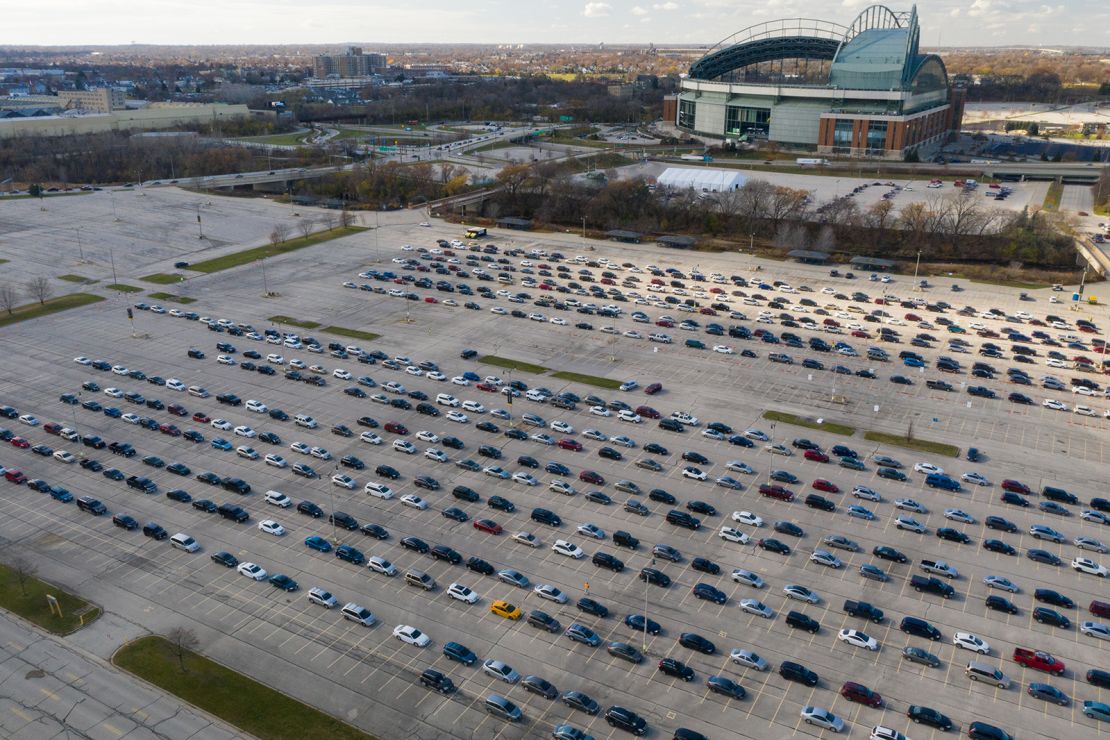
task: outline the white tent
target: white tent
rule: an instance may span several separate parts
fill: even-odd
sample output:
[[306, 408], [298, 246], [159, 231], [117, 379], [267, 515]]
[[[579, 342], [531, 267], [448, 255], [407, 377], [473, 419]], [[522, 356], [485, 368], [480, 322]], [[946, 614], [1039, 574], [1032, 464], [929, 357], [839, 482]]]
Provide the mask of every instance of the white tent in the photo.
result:
[[739, 189], [746, 183], [746, 177], [736, 171], [705, 168], [667, 168], [657, 179], [657, 185], [679, 189], [692, 189], [696, 191], [705, 193], [730, 191]]

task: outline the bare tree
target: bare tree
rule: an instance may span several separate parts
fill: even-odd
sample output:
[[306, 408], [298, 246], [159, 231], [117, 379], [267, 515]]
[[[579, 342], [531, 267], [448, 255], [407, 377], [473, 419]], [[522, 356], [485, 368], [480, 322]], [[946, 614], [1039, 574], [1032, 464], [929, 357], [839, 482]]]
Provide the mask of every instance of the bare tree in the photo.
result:
[[51, 297], [53, 290], [48, 278], [39, 276], [29, 281], [26, 287], [27, 292], [34, 300], [39, 300], [40, 304], [44, 304], [47, 299]]
[[9, 566], [15, 576], [23, 596], [27, 596], [27, 585], [31, 579], [35, 577], [37, 570], [34, 564], [29, 560], [21, 556], [18, 556], [10, 562]]
[[815, 251], [830, 252], [836, 247], [836, 237], [833, 228], [828, 225], [823, 226], [816, 239], [813, 246]]
[[308, 219], [303, 219], [298, 223], [298, 227], [303, 237], [306, 239], [311, 235], [313, 227], [313, 222]]
[[271, 244], [275, 246], [280, 243], [283, 243], [289, 237], [289, 225], [282, 223], [280, 223], [275, 225], [270, 235]]
[[10, 316], [19, 299], [19, 290], [6, 282], [0, 285], [0, 309], [6, 310]]
[[185, 660], [190, 654], [194, 652], [199, 644], [199, 639], [192, 629], [185, 627], [176, 627], [167, 632], [166, 639], [170, 644], [171, 653], [178, 659], [180, 670], [184, 673], [188, 671]]
[[335, 229], [337, 224], [338, 220], [335, 213], [329, 210], [324, 217], [327, 229], [330, 230]]
[[347, 209], [343, 209], [339, 215], [339, 222], [342, 227], [350, 227], [355, 221], [355, 215]]

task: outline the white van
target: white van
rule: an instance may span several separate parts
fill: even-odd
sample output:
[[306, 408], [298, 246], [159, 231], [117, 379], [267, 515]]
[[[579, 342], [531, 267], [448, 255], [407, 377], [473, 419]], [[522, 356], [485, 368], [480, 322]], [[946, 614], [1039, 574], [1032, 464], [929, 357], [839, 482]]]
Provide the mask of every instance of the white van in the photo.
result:
[[170, 538], [170, 543], [172, 547], [192, 553], [198, 551], [200, 548], [199, 544], [190, 536], [184, 533], [177, 533]]
[[197, 385], [193, 385], [188, 388], [188, 394], [200, 398], [207, 398], [211, 395], [205, 388]]
[[353, 621], [368, 627], [373, 626], [377, 620], [370, 610], [352, 602], [342, 606], [341, 613], [345, 620]]
[[303, 414], [299, 414], [294, 417], [295, 424], [299, 426], [311, 429], [317, 428], [318, 424], [311, 416]]

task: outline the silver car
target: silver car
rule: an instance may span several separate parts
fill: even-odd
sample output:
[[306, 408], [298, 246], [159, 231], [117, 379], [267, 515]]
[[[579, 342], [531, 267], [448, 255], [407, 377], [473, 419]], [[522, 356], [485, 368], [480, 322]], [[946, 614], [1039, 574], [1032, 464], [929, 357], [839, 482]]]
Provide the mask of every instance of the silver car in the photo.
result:
[[520, 678], [520, 674], [513, 669], [512, 667], [501, 661], [492, 659], [484, 662], [482, 668], [484, 672], [507, 683], [512, 684], [517, 682]]
[[739, 608], [746, 613], [756, 615], [768, 619], [773, 617], [773, 611], [758, 599], [751, 598], [747, 598], [740, 601]]
[[760, 671], [765, 671], [769, 670], [769, 666], [768, 662], [757, 654], [749, 650], [738, 648], [734, 648], [730, 653], [730, 658], [734, 663]]

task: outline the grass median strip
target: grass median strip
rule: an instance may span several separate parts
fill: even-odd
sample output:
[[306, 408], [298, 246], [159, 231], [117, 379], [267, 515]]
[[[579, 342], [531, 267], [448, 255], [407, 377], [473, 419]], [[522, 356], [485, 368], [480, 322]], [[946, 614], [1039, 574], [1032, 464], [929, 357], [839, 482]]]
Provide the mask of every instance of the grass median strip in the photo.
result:
[[77, 283], [90, 284], [96, 283], [96, 280], [79, 275], [73, 274], [65, 274], [57, 277], [58, 279], [69, 282]]
[[610, 390], [618, 390], [622, 382], [620, 381], [602, 377], [567, 371], [559, 371], [552, 374], [552, 377], [564, 380], [582, 383]]
[[344, 722], [190, 650], [185, 650], [179, 658], [175, 644], [159, 636], [147, 636], [131, 642], [118, 650], [111, 660], [114, 664], [252, 735], [262, 738], [298, 740], [375, 740], [371, 736]]
[[300, 328], [309, 329], [317, 329], [322, 325], [318, 322], [307, 320], [301, 320], [283, 315], [277, 315], [269, 317], [269, 321], [279, 324], [286, 324]]
[[337, 326], [324, 326], [322, 331], [340, 336], [367, 341], [372, 341], [380, 338], [380, 334]]
[[102, 296], [86, 293], [74, 293], [47, 300], [43, 304], [38, 303], [28, 304], [15, 308], [9, 313], [0, 313], [0, 327], [11, 325], [23, 321], [106, 300]]
[[274, 245], [270, 244], [225, 255], [190, 265], [189, 270], [205, 273], [212, 273], [247, 264], [262, 259], [279, 255], [364, 231], [367, 227], [355, 226], [347, 226], [334, 228], [312, 234], [307, 237], [292, 238]]
[[848, 436], [852, 436], [856, 431], [854, 427], [843, 424], [803, 417], [783, 412], [773, 411], [765, 411], [762, 417], [771, 421], [780, 422], [812, 429], [822, 430], [832, 433]]
[[486, 355], [479, 358], [480, 363], [487, 364], [534, 374], [544, 374], [549, 371], [546, 367], [509, 358], [500, 357], [495, 355]]
[[156, 273], [141, 277], [139, 279], [146, 282], [162, 285], [175, 284], [180, 282], [184, 279], [184, 275], [177, 273]]
[[873, 431], [868, 431], [863, 435], [866, 440], [915, 450], [928, 453], [953, 457], [958, 457], [960, 453], [960, 448], [950, 444]]
[[156, 292], [148, 294], [148, 297], [153, 299], [167, 301], [175, 302], [183, 304], [190, 304], [196, 302], [196, 299], [188, 296], [182, 296], [164, 292]]
[[[80, 598], [34, 576], [32, 566], [14, 559], [11, 564], [0, 564], [0, 607], [9, 611], [55, 634], [63, 635], [71, 633], [95, 620], [101, 613], [101, 609]], [[47, 599], [48, 594], [54, 598], [61, 613], [60, 618]]]
[[143, 288], [124, 284], [113, 283], [103, 286], [107, 289], [125, 293], [129, 293], [142, 292]]

